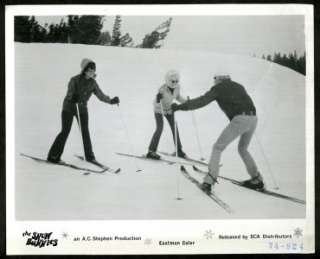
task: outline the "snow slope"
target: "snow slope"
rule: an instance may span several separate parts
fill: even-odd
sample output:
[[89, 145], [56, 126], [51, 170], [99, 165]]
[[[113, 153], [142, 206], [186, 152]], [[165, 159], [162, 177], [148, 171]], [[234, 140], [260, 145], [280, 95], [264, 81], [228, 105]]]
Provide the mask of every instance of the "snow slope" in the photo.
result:
[[[181, 175], [177, 166], [144, 161], [118, 156], [114, 152], [145, 154], [155, 127], [152, 108], [152, 101], [163, 80], [166, 70], [173, 68], [181, 72], [181, 83], [183, 94], [195, 97], [202, 94], [212, 86], [212, 78], [215, 73], [228, 73], [236, 81], [244, 85], [256, 104], [259, 119], [257, 131], [249, 147], [270, 190], [274, 187], [273, 174], [280, 188], [279, 192], [305, 199], [305, 77], [293, 71], [266, 61], [250, 57], [221, 55], [216, 53], [133, 49], [97, 46], [54, 44], [31, 44], [15, 43], [15, 175], [16, 217], [20, 220], [139, 219], [216, 219], [247, 218], [300, 218], [305, 216], [305, 206], [270, 197], [238, 187], [222, 180], [216, 187], [216, 193], [235, 210], [234, 214], [226, 213]], [[121, 102], [120, 108], [102, 103], [93, 95], [89, 103], [90, 130], [93, 146], [97, 159], [109, 165], [123, 168], [119, 175], [84, 175], [72, 169], [38, 163], [19, 156], [20, 152], [46, 157], [49, 148], [61, 127], [60, 114], [69, 79], [80, 71], [80, 60], [85, 57], [93, 59], [97, 65], [97, 81], [103, 91], [110, 96], [120, 96]], [[215, 102], [194, 112], [199, 129], [203, 155], [208, 159], [214, 142], [228, 121]], [[191, 112], [178, 112], [177, 119], [185, 153], [194, 158], [200, 158]], [[225, 150], [222, 157], [221, 175], [243, 180], [249, 177], [238, 154], [236, 141]], [[82, 154], [79, 130], [74, 122], [62, 159], [83, 166], [89, 166], [73, 157], [74, 153]], [[166, 122], [158, 150], [174, 151], [171, 133]], [[201, 181], [202, 176], [187, 168]], [[181, 196], [184, 200], [178, 201], [176, 196]], [[129, 141], [125, 130], [129, 131]], [[135, 172], [138, 167], [143, 172]]]

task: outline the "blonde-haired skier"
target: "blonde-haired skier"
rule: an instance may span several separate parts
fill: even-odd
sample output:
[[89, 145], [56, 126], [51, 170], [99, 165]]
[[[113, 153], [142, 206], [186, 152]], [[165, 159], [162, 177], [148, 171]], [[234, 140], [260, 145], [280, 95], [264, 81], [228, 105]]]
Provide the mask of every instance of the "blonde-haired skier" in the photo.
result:
[[[180, 77], [179, 72], [175, 70], [169, 70], [165, 76], [165, 82], [160, 88], [158, 92], [154, 101], [154, 113], [156, 124], [156, 129], [154, 133], [150, 143], [148, 152], [146, 157], [153, 159], [160, 159], [160, 156], [156, 153], [160, 139], [163, 129], [163, 116], [167, 119], [173, 135], [174, 143], [175, 141], [175, 131], [174, 127], [175, 123], [174, 114], [172, 111], [171, 106], [174, 100], [176, 100], [181, 103], [187, 102], [185, 98], [181, 96], [180, 91], [180, 83], [179, 85]], [[182, 149], [182, 147], [179, 135], [178, 128], [176, 132], [177, 143], [175, 143], [177, 146], [177, 155], [182, 158], [186, 158], [186, 155]]]

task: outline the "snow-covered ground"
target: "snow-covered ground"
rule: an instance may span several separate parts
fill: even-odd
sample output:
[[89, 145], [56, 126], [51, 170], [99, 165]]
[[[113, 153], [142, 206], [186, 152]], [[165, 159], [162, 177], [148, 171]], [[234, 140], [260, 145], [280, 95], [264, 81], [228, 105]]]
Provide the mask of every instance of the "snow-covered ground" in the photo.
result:
[[[301, 218], [305, 216], [305, 206], [268, 196], [238, 187], [222, 180], [216, 187], [216, 193], [234, 209], [235, 213], [229, 215], [207, 197], [180, 173], [178, 166], [139, 160], [120, 156], [116, 152], [143, 154], [147, 152], [148, 145], [155, 128], [152, 102], [158, 88], [163, 83], [165, 71], [173, 68], [181, 71], [181, 83], [183, 94], [192, 98], [202, 94], [212, 86], [214, 73], [228, 73], [236, 81], [244, 85], [255, 102], [259, 118], [258, 127], [250, 148], [269, 189], [274, 187], [272, 176], [280, 187], [279, 192], [304, 199], [306, 190], [305, 155], [305, 77], [287, 68], [259, 59], [241, 56], [230, 56], [207, 52], [191, 52], [160, 50], [149, 50], [95, 46], [55, 44], [29, 44], [15, 43], [15, 169], [16, 219], [21, 220], [159, 219], [216, 219], [247, 218]], [[89, 103], [90, 130], [94, 151], [98, 160], [114, 167], [122, 167], [119, 175], [84, 175], [80, 172], [64, 167], [38, 163], [20, 156], [20, 152], [45, 158], [49, 148], [61, 127], [60, 114], [69, 79], [80, 71], [80, 60], [85, 57], [93, 59], [97, 65], [97, 81], [103, 91], [110, 96], [119, 96], [121, 100], [120, 108], [102, 103], [93, 95]], [[215, 102], [194, 112], [199, 130], [203, 155], [208, 159], [214, 142], [228, 121]], [[177, 112], [177, 119], [184, 149], [190, 157], [200, 158], [191, 112]], [[222, 157], [221, 175], [241, 180], [249, 177], [238, 154], [236, 141], [225, 150]], [[89, 166], [73, 157], [75, 153], [82, 154], [82, 145], [78, 128], [74, 122], [62, 159], [83, 166]], [[166, 122], [158, 150], [172, 152], [174, 148], [171, 133]], [[192, 174], [201, 181], [202, 176], [192, 171], [191, 167], [187, 167]], [[130, 141], [125, 133], [128, 128]], [[136, 172], [137, 166], [143, 172]], [[178, 195], [184, 199], [177, 200]]]

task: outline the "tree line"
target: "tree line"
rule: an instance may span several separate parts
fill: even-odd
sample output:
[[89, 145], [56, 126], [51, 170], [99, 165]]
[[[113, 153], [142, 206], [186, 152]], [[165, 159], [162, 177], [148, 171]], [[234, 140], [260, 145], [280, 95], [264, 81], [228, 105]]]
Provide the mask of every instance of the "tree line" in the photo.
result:
[[263, 59], [282, 65], [292, 69], [304, 75], [306, 75], [306, 55], [305, 51], [302, 56], [298, 56], [295, 50], [294, 53], [285, 54], [277, 53], [277, 52], [272, 55], [262, 55], [262, 59]]
[[126, 47], [151, 48], [161, 48], [165, 39], [169, 32], [172, 20], [172, 17], [162, 23], [151, 32], [145, 35], [141, 43], [135, 44], [133, 39], [128, 32], [124, 34], [121, 29], [122, 20], [120, 15], [116, 15], [113, 27], [112, 32], [106, 31], [102, 31], [103, 23], [106, 18], [105, 16], [89, 15], [84, 15], [80, 16], [76, 15], [69, 15], [66, 22], [63, 18], [58, 24], [46, 24], [43, 26], [38, 23], [34, 16], [14, 16], [14, 40], [18, 42], [34, 42], [57, 43], [62, 43], [87, 44], [113, 46]]

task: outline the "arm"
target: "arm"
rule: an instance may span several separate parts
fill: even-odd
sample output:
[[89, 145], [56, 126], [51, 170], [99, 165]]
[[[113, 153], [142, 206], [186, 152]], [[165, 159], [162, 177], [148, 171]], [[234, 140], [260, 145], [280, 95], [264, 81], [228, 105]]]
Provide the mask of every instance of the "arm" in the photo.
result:
[[163, 87], [160, 87], [156, 96], [156, 102], [159, 103], [160, 103], [162, 98], [163, 98]]
[[108, 103], [110, 103], [111, 99], [109, 96], [105, 95], [99, 87], [97, 83], [95, 81], [95, 86], [94, 93], [100, 101]]
[[179, 88], [179, 91], [176, 100], [177, 98], [177, 101], [181, 103], [185, 103], [187, 101], [186, 98], [181, 95], [180, 90]]
[[68, 88], [66, 98], [68, 101], [73, 102], [73, 100], [75, 93], [75, 80], [72, 78], [71, 78], [68, 84]]
[[205, 106], [216, 99], [218, 96], [217, 89], [213, 87], [203, 95], [199, 97], [189, 100], [182, 104], [178, 105], [176, 110], [193, 110], [201, 108]]

